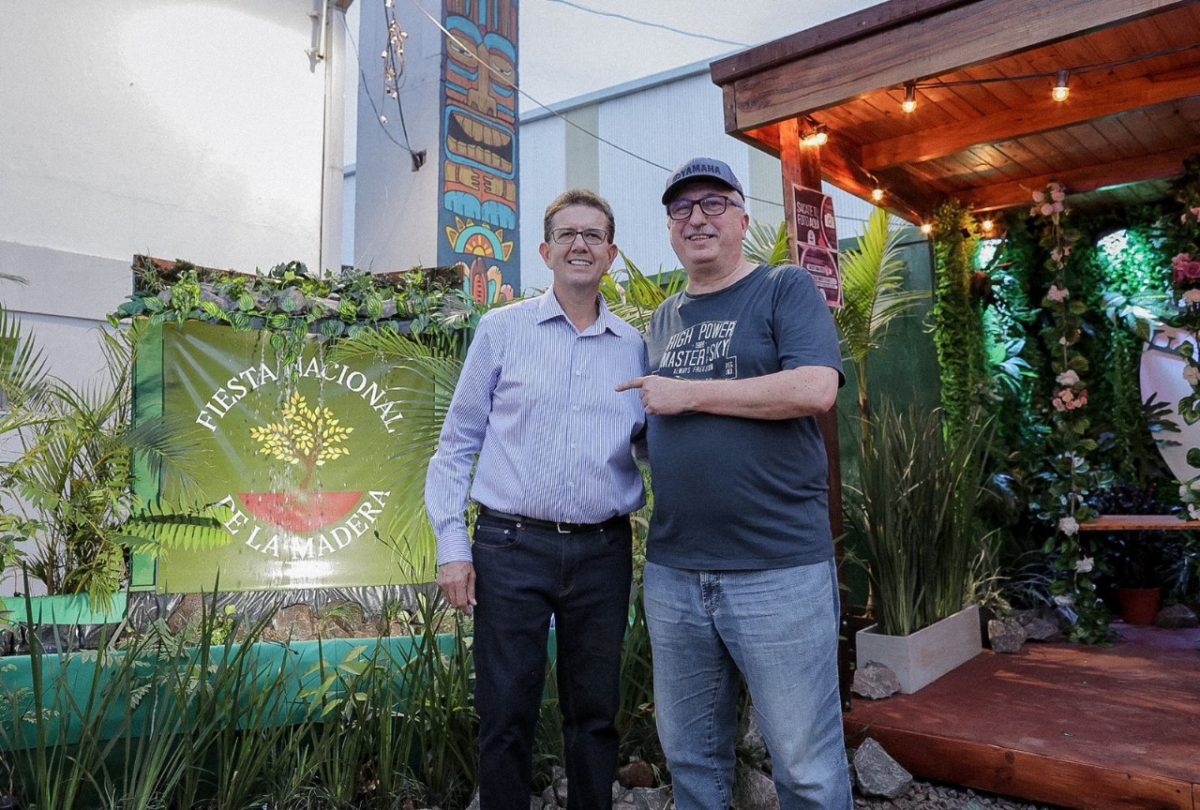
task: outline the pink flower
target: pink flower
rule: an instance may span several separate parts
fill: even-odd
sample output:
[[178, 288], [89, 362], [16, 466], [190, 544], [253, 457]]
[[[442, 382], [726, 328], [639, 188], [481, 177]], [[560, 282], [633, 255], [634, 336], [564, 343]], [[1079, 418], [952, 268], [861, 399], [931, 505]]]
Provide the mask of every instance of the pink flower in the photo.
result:
[[1055, 187], [1051, 192], [1051, 199], [1056, 202], [1062, 202], [1065, 198], [1065, 194], [1061, 187]]
[[1046, 296], [1049, 301], [1056, 303], [1063, 303], [1069, 296], [1069, 290], [1066, 288], [1060, 288], [1055, 285], [1051, 285]]
[[1176, 285], [1183, 287], [1188, 287], [1200, 282], [1200, 261], [1194, 260], [1190, 254], [1181, 253], [1172, 258], [1173, 280]]
[[1060, 386], [1071, 387], [1079, 383], [1080, 378], [1077, 372], [1072, 369], [1068, 369], [1068, 370], [1056, 376], [1056, 380]]
[[1033, 201], [1037, 203], [1041, 203], [1045, 201], [1045, 193], [1039, 190], [1032, 191], [1032, 197]]
[[1042, 215], [1049, 216], [1054, 212], [1054, 206], [1049, 203], [1045, 203], [1040, 206], [1039, 211]]

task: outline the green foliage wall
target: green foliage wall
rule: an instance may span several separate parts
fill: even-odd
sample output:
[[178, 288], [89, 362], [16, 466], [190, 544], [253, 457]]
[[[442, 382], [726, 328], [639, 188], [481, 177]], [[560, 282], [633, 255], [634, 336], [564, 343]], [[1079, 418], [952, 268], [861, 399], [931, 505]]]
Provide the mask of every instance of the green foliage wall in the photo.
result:
[[966, 208], [952, 201], [940, 207], [935, 215], [935, 249], [937, 273], [933, 314], [934, 338], [940, 370], [942, 397], [948, 439], [953, 443], [973, 427], [970, 420], [972, 409], [980, 400], [986, 388], [982, 307], [979, 297], [973, 294], [974, 258], [977, 239], [974, 232], [974, 224]]

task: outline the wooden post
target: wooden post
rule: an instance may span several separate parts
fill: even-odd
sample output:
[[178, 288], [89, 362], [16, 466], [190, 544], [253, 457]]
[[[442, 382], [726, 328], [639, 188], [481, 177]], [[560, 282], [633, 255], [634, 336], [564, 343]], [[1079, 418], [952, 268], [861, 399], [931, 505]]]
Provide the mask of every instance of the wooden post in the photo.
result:
[[[795, 227], [795, 201], [792, 192], [793, 184], [817, 191], [821, 191], [821, 169], [820, 146], [801, 146], [799, 119], [794, 118], [779, 123], [780, 147], [785, 217], [791, 245], [791, 260], [797, 263], [799, 259]], [[828, 460], [828, 507], [830, 524], [835, 541], [835, 550], [839, 587], [844, 582], [843, 565], [844, 555], [840, 537], [844, 531], [837, 408], [835, 407], [817, 419], [823, 437]], [[839, 681], [843, 707], [849, 709], [853, 646], [844, 597], [842, 601], [841, 636], [839, 644]]]

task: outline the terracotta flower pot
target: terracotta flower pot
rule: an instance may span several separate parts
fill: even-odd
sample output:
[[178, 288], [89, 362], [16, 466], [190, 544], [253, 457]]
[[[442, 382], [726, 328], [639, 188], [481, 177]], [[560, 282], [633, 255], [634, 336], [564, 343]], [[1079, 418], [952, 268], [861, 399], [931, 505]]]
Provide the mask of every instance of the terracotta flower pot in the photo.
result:
[[1152, 625], [1157, 615], [1161, 597], [1161, 588], [1118, 588], [1117, 593], [1122, 616], [1125, 622], [1132, 625]]

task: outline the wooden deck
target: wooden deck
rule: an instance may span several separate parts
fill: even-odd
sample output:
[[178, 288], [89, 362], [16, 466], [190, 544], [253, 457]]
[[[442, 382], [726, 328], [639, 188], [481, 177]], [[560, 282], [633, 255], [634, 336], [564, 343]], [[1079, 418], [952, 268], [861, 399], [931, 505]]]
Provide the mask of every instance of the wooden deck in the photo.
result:
[[1172, 630], [1116, 624], [1124, 638], [1108, 649], [1066, 644], [1028, 644], [1019, 655], [998, 655], [988, 651], [913, 695], [899, 695], [877, 702], [856, 698], [846, 717], [848, 742], [854, 745], [866, 735], [876, 738], [908, 770], [919, 777], [1072, 808], [1162, 808], [1200, 810], [1200, 630]]

